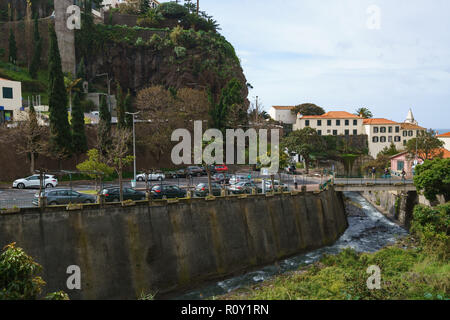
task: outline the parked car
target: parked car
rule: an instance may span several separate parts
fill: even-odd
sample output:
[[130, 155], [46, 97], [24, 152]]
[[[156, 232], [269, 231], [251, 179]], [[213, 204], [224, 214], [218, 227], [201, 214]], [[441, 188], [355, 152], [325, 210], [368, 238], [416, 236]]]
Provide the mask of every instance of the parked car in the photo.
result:
[[[120, 202], [120, 188], [118, 187], [113, 187], [111, 188], [107, 188], [102, 190], [102, 193], [105, 199], [105, 202]], [[123, 191], [123, 199], [124, 201], [128, 200], [132, 200], [137, 201], [146, 199], [146, 195], [144, 192], [133, 190], [135, 189], [129, 188], [124, 188]]]
[[249, 178], [249, 175], [239, 174], [235, 174], [237, 175], [231, 175], [230, 180], [229, 178], [229, 183], [231, 184], [235, 184], [241, 182], [251, 182], [252, 180], [253, 179]]
[[[165, 180], [166, 176], [162, 173], [152, 173], [148, 174], [148, 180], [151, 181], [161, 181]], [[143, 174], [138, 174], [136, 177], [136, 181], [142, 181], [140, 182], [146, 181], [147, 177], [147, 174], [145, 173], [141, 173]]]
[[152, 188], [151, 193], [151, 197], [154, 199], [161, 199], [178, 198], [182, 198], [186, 197], [187, 192], [185, 190], [181, 189], [177, 186], [171, 185], [157, 185]]
[[215, 167], [215, 171], [218, 172], [227, 172], [229, 171], [229, 167], [228, 169], [227, 165], [216, 165]]
[[228, 184], [230, 181], [231, 176], [227, 173], [216, 173], [216, 174], [212, 176], [212, 180], [217, 183], [222, 184]]
[[[44, 191], [43, 194], [47, 199], [47, 203], [50, 205], [63, 205], [71, 203], [73, 204], [77, 203], [83, 203], [88, 204], [96, 202], [96, 197], [91, 195], [85, 194], [75, 191], [68, 189], [57, 189], [59, 190]], [[39, 206], [39, 192], [38, 192], [32, 202], [34, 206]]]
[[[23, 189], [28, 188], [40, 188], [40, 183], [41, 181], [39, 173], [38, 175], [33, 175], [29, 177], [15, 180], [13, 183], [13, 188]], [[58, 185], [58, 181], [57, 178], [53, 175], [45, 175], [43, 186], [46, 188], [54, 188]]]
[[243, 193], [251, 194], [253, 189], [256, 189], [258, 193], [262, 193], [262, 188], [259, 186], [258, 186], [252, 182], [240, 182], [230, 186], [228, 189], [230, 193], [235, 194], [245, 194]]
[[[282, 183], [280, 185], [280, 181], [276, 180], [274, 180], [274, 185], [277, 192], [280, 187], [282, 190], [283, 191], [289, 191], [289, 187], [286, 184]], [[266, 181], [266, 189], [269, 191], [273, 190], [272, 189], [272, 182], [270, 181]]]
[[214, 165], [210, 165], [208, 166], [204, 166], [200, 167], [203, 171], [205, 176], [206, 174], [207, 176], [207, 172], [206, 168], [209, 167], [209, 170], [212, 176], [213, 175], [217, 173], [217, 172]]
[[186, 168], [188, 174], [186, 175], [191, 176], [199, 176], [206, 175], [206, 170], [198, 166], [190, 166]]
[[[205, 197], [209, 195], [209, 187], [208, 183], [202, 183], [198, 185], [197, 185], [195, 189], [195, 195], [198, 197]], [[216, 183], [212, 183], [211, 185], [212, 189], [212, 192], [214, 196], [219, 196], [221, 195], [221, 191], [222, 189], [220, 185]]]

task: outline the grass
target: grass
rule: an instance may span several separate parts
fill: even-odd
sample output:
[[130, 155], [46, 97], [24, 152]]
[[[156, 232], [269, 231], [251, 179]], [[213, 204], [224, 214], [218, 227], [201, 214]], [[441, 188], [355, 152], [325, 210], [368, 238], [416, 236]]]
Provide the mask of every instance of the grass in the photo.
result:
[[[450, 271], [449, 261], [443, 261], [429, 256], [416, 247], [413, 239], [408, 239], [409, 248], [403, 249], [404, 243], [385, 248], [373, 254], [359, 254], [349, 248], [334, 256], [326, 256], [319, 262], [311, 266], [302, 268], [296, 272], [279, 276], [260, 285], [239, 290], [219, 298], [230, 300], [299, 300], [374, 300], [423, 299], [449, 299]], [[381, 269], [381, 290], [368, 290], [366, 282], [370, 275], [366, 271], [370, 265], [378, 265]]]
[[78, 191], [81, 193], [91, 195], [97, 195], [98, 192], [95, 190], [84, 190], [82, 191]]

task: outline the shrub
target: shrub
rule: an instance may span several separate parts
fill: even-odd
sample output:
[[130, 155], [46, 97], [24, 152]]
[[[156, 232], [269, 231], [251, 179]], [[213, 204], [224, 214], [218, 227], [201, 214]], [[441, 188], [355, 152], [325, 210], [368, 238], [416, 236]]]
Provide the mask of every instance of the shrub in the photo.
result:
[[185, 16], [189, 13], [187, 8], [174, 2], [166, 2], [161, 4], [157, 7], [156, 12], [161, 14], [163, 17], [171, 19], [179, 19]]
[[176, 54], [177, 58], [182, 58], [186, 56], [186, 52], [187, 52], [186, 48], [178, 46], [174, 48], [174, 50]]

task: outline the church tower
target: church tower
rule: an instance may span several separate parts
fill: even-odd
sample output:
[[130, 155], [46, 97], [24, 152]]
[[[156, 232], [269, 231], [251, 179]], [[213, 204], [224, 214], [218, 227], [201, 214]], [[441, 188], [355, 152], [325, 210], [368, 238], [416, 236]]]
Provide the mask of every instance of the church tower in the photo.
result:
[[418, 123], [414, 118], [413, 113], [411, 108], [408, 113], [407, 117], [405, 121], [405, 123], [409, 123], [411, 124], [418, 125]]

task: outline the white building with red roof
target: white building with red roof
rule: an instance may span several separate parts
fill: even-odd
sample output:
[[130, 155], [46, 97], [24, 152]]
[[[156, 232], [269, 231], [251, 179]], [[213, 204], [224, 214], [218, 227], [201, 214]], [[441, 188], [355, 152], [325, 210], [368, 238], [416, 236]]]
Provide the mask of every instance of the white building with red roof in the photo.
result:
[[444, 142], [444, 148], [450, 151], [450, 132], [446, 132], [448, 133], [445, 133], [437, 135], [437, 138]]
[[343, 111], [331, 111], [319, 116], [303, 116], [299, 114], [295, 125], [294, 126], [294, 130], [300, 130], [306, 127], [310, 127], [316, 130], [319, 135], [359, 135], [363, 134], [363, 119], [356, 115]]
[[273, 120], [286, 124], [295, 124], [298, 116], [291, 111], [294, 109], [294, 106], [274, 106], [270, 109], [269, 114]]

